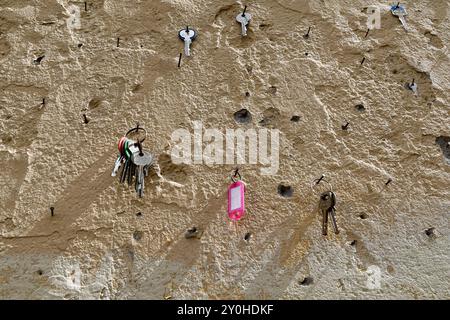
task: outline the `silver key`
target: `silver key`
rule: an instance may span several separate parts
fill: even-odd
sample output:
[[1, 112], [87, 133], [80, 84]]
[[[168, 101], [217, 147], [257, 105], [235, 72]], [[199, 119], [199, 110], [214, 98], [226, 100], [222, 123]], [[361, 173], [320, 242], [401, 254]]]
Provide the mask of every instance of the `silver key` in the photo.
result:
[[407, 32], [408, 30], [408, 29], [405, 16], [407, 15], [406, 9], [402, 6], [398, 5], [394, 5], [396, 6], [391, 7], [391, 12], [393, 15], [398, 17], [403, 27]]
[[179, 37], [183, 42], [184, 40], [184, 48], [185, 54], [186, 56], [190, 56], [190, 46], [192, 42], [196, 39], [197, 35], [197, 31], [193, 29], [191, 29], [187, 27], [186, 29], [183, 29], [179, 31]]
[[120, 178], [120, 183], [124, 183], [126, 179], [126, 177], [130, 163], [131, 162], [130, 159], [128, 159], [125, 161], [125, 165], [123, 167]]
[[243, 36], [247, 36], [247, 26], [249, 23], [251, 19], [251, 15], [248, 13], [241, 13], [236, 16], [236, 20], [241, 24], [241, 35]]
[[144, 187], [144, 182], [145, 174], [144, 169], [146, 166], [150, 166], [153, 162], [153, 155], [147, 152], [143, 151], [142, 152], [137, 152], [133, 153], [132, 157], [132, 161], [133, 163], [136, 167], [136, 178], [135, 189], [139, 197], [143, 197]]
[[115, 164], [113, 170], [111, 174], [112, 177], [115, 177], [117, 174], [124, 159], [124, 157], [122, 155], [118, 155], [120, 156], [116, 159]]
[[135, 173], [135, 166], [133, 162], [132, 163], [131, 161], [128, 169], [127, 180], [127, 184], [130, 185], [131, 185], [133, 177]]
[[[129, 166], [129, 170], [127, 176], [127, 181], [128, 185], [131, 185], [132, 183], [133, 178], [136, 174], [136, 165], [135, 165], [132, 160], [130, 164]], [[128, 145], [128, 149], [131, 154], [132, 155], [137, 152], [139, 152], [139, 148], [136, 145], [136, 143], [133, 143]], [[133, 159], [129, 159], [131, 160]]]
[[144, 185], [144, 181], [142, 177], [142, 173], [141, 166], [137, 167], [136, 168], [136, 175], [135, 190], [139, 197], [142, 197], [143, 193]]
[[332, 224], [335, 234], [339, 234], [339, 230], [337, 225], [335, 213], [335, 209], [333, 206], [329, 212], [329, 213], [331, 217]]
[[322, 214], [322, 233], [323, 235], [327, 235], [328, 225], [328, 215], [331, 218], [334, 231], [337, 235], [339, 233], [339, 229], [338, 229], [335, 217], [335, 209], [336, 199], [335, 194], [331, 191], [327, 191], [329, 192], [323, 192], [320, 197], [319, 208], [321, 210]]

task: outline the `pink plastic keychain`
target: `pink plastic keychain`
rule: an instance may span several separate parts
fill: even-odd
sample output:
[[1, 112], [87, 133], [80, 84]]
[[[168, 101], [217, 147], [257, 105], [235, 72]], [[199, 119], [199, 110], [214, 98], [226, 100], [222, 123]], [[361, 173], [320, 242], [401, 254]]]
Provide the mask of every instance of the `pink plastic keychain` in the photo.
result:
[[[242, 219], [245, 213], [245, 201], [244, 197], [245, 191], [245, 183], [241, 180], [241, 176], [238, 171], [238, 169], [236, 169], [234, 174], [231, 178], [233, 182], [228, 189], [228, 215], [230, 219], [234, 221], [238, 221]], [[235, 177], [239, 177], [239, 180], [236, 181]]]

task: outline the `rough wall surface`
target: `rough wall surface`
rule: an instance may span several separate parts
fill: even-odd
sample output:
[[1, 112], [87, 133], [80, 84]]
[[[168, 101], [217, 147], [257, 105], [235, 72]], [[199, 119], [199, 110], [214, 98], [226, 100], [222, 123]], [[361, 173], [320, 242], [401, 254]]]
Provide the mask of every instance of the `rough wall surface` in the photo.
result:
[[[389, 12], [389, 1], [337, 0], [263, 0], [244, 3], [228, 0], [90, 0], [85, 12], [84, 1], [52, 0], [0, 0], [0, 298], [51, 299], [220, 299], [381, 299], [445, 299], [450, 297], [450, 150], [450, 121], [449, 2], [445, 0], [403, 1], [408, 10], [408, 34]], [[178, 165], [171, 162], [171, 133], [180, 127], [192, 131], [192, 121], [200, 121], [209, 128], [272, 128], [280, 130], [280, 168], [276, 175], [262, 176], [259, 165], [240, 165], [247, 188], [247, 217], [236, 225], [230, 225], [226, 213], [226, 193], [232, 165]], [[145, 197], [140, 200], [132, 190], [110, 175], [117, 152], [116, 141], [138, 121], [150, 131], [144, 146], [157, 155], [162, 174], [147, 176]], [[336, 211], [341, 233], [322, 236], [317, 194], [311, 191], [310, 182], [325, 173], [338, 197]], [[199, 31], [190, 58], [183, 57], [180, 69], [176, 65], [183, 46], [176, 33], [188, 23]], [[373, 4], [381, 5], [381, 29], [366, 33], [367, 7]], [[253, 16], [247, 38], [242, 38], [235, 17], [245, 4]], [[81, 9], [80, 28], [67, 27], [73, 4]], [[249, 124], [238, 124], [232, 115], [245, 107], [253, 115]], [[185, 231], [194, 226], [204, 231], [200, 239], [184, 239]], [[276, 193], [280, 183], [293, 187], [293, 197], [285, 198]], [[419, 87], [416, 95], [404, 86], [414, 78]], [[370, 286], [371, 272], [382, 277], [378, 286]], [[302, 37], [312, 25], [309, 40]], [[50, 216], [49, 206], [55, 207], [55, 217]], [[86, 114], [90, 123], [84, 124], [82, 114]], [[45, 55], [40, 64], [32, 60]], [[340, 127], [349, 121], [347, 131]]]

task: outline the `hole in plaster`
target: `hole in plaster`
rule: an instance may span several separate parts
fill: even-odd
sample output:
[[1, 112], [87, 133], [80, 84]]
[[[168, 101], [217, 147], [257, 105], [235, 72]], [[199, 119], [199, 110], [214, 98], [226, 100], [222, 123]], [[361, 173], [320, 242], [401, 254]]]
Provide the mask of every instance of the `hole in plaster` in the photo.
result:
[[300, 285], [305, 286], [311, 285], [313, 282], [313, 278], [311, 277], [306, 277], [301, 281], [299, 283]]
[[275, 86], [271, 86], [268, 90], [269, 93], [272, 94], [276, 94], [277, 92], [277, 87]]
[[143, 232], [141, 231], [135, 231], [133, 234], [133, 238], [137, 241], [141, 240], [143, 236]]
[[442, 152], [448, 164], [450, 164], [450, 137], [444, 136], [440, 136], [436, 138], [435, 143], [439, 146], [440, 146]]
[[250, 112], [246, 109], [242, 109], [234, 113], [234, 118], [236, 122], [241, 123], [248, 123], [251, 121], [252, 117]]
[[366, 111], [365, 110], [365, 108], [363, 104], [357, 104], [355, 107], [355, 109], [360, 112]]
[[433, 238], [435, 235], [435, 229], [436, 228], [432, 227], [427, 229], [426, 228], [425, 233], [428, 237]]
[[197, 229], [197, 227], [194, 227], [190, 229], [185, 233], [185, 237], [186, 239], [195, 238], [200, 239], [203, 233], [201, 230]]
[[293, 193], [293, 188], [291, 186], [287, 186], [280, 184], [278, 187], [278, 193], [283, 197], [292, 197]]
[[33, 59], [33, 64], [38, 65], [40, 65], [42, 60], [45, 58], [45, 55], [41, 56], [40, 56], [34, 60]]

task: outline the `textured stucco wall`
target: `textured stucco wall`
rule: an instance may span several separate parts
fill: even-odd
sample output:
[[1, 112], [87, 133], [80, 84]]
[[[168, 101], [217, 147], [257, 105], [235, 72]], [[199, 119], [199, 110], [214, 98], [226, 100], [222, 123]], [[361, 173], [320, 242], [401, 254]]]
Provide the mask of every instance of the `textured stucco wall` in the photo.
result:
[[[336, 299], [365, 298], [445, 299], [450, 297], [450, 168], [449, 151], [450, 123], [449, 2], [445, 0], [406, 1], [410, 30], [407, 34], [388, 10], [389, 1], [349, 1], [265, 0], [242, 3], [226, 0], [104, 0], [88, 1], [88, 11], [84, 11], [84, 1], [50, 0], [0, 0], [0, 298], [61, 299], [209, 298]], [[170, 161], [171, 133], [181, 127], [192, 131], [192, 121], [200, 121], [209, 128], [274, 128], [280, 130], [280, 170], [274, 176], [261, 176], [260, 165], [240, 165], [247, 188], [247, 217], [235, 227], [226, 218], [226, 192], [233, 165], [176, 165]], [[153, 173], [147, 178], [145, 197], [139, 200], [133, 191], [110, 176], [119, 137], [138, 121], [150, 132], [144, 147], [158, 155], [161, 177]], [[310, 182], [325, 173], [338, 197], [337, 216], [341, 234], [322, 237], [317, 195], [310, 190]], [[176, 32], [188, 23], [200, 32], [192, 48], [192, 58], [183, 58], [181, 68], [176, 68], [183, 45]], [[382, 28], [366, 35], [367, 6], [380, 4]], [[234, 19], [245, 3], [253, 16], [247, 38], [240, 38], [240, 27]], [[80, 29], [67, 28], [71, 4], [81, 8]], [[244, 107], [250, 111], [253, 119], [247, 124], [238, 124], [232, 115]], [[184, 232], [194, 226], [204, 231], [200, 239], [185, 239]], [[277, 194], [279, 184], [290, 185], [295, 193], [288, 199]], [[380, 288], [372, 288], [368, 281], [375, 272], [381, 276]], [[417, 96], [403, 86], [414, 78], [419, 88]], [[33, 64], [33, 59], [45, 55], [40, 65]], [[310, 39], [301, 37], [311, 25]], [[49, 206], [55, 206], [55, 217], [50, 216]], [[248, 242], [243, 239], [247, 231], [253, 234]], [[350, 125], [346, 132], [340, 127], [348, 121]], [[91, 120], [84, 125], [82, 113]], [[300, 116], [298, 123], [291, 121], [292, 116]], [[424, 231], [435, 227], [432, 235]], [[361, 103], [365, 110], [354, 108]]]

